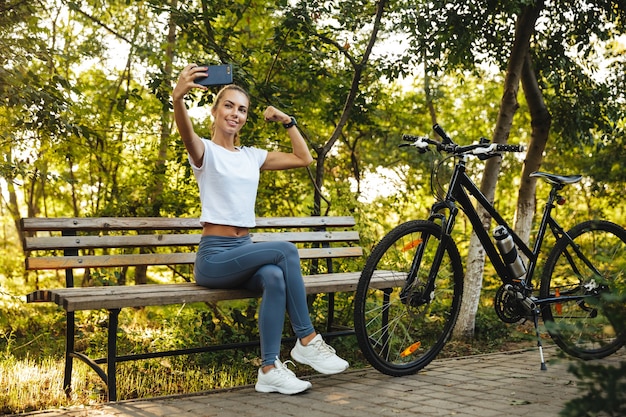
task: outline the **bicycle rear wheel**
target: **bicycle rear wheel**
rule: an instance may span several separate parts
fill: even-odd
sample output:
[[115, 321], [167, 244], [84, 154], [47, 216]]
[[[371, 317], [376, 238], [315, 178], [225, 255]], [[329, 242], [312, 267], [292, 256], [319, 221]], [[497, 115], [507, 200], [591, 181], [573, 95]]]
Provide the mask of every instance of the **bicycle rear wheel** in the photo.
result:
[[[445, 240], [439, 261], [433, 265], [440, 244], [441, 226], [429, 221], [415, 220], [400, 225], [387, 234], [374, 248], [366, 263], [356, 290], [354, 318], [356, 336], [361, 350], [371, 365], [383, 373], [394, 376], [413, 374], [431, 362], [443, 348], [450, 335], [459, 311], [462, 294], [463, 271], [457, 247], [451, 239]], [[429, 275], [432, 271], [433, 279], [429, 286]]]
[[626, 231], [621, 227], [608, 221], [587, 221], [576, 226], [568, 232], [574, 243], [564, 238], [559, 239], [549, 254], [543, 274], [540, 289], [540, 299], [573, 297], [570, 301], [546, 303], [542, 304], [542, 316], [548, 332], [557, 345], [568, 354], [585, 360], [601, 358], [610, 355], [623, 346], [626, 340], [626, 310], [625, 306], [626, 288]]

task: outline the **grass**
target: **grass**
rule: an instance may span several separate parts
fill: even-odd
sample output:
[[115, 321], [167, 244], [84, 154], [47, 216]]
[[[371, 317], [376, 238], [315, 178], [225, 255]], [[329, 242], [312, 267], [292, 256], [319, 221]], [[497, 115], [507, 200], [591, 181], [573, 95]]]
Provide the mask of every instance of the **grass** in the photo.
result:
[[[4, 333], [0, 345], [4, 349], [0, 354], [0, 408], [0, 414], [7, 413], [12, 414], [54, 408], [96, 404], [104, 401], [106, 397], [106, 386], [93, 370], [79, 360], [74, 360], [71, 396], [66, 396], [63, 389], [64, 367], [62, 336], [60, 346], [57, 339], [38, 337], [27, 344], [17, 345], [23, 338], [16, 333], [8, 335]], [[117, 368], [118, 399], [141, 398], [186, 393], [237, 386], [251, 383], [255, 377], [258, 364], [255, 360], [257, 353], [252, 349], [245, 354], [220, 353], [170, 357], [120, 363]], [[147, 345], [158, 343], [159, 339], [170, 339], [154, 332], [144, 332], [144, 340], [138, 341], [138, 336], [149, 323], [137, 321], [137, 314], [131, 321], [127, 316], [122, 328], [121, 346], [124, 352], [148, 351]], [[106, 346], [99, 341], [102, 335], [88, 335], [79, 339], [91, 356], [100, 356], [98, 350], [92, 346]], [[168, 349], [161, 345], [152, 350]], [[225, 360], [225, 355], [230, 355], [233, 360]], [[37, 350], [49, 352], [37, 355]], [[154, 326], [161, 320], [156, 320]]]
[[[29, 356], [19, 359], [12, 355], [6, 353], [0, 360], [0, 384], [3, 388], [0, 392], [0, 414], [6, 413], [10, 414], [65, 407], [93, 405], [105, 401], [105, 385], [88, 366], [78, 361], [74, 361], [71, 396], [67, 397], [62, 388], [64, 359], [48, 357], [36, 358]], [[238, 363], [234, 362], [226, 366], [201, 367], [187, 357], [183, 356], [174, 359], [164, 358], [124, 363], [119, 365], [117, 378], [119, 399], [146, 398], [168, 395], [190, 393], [251, 384], [255, 382], [258, 363], [254, 361]], [[493, 345], [485, 351], [485, 343], [464, 343], [454, 341], [447, 346], [447, 356], [462, 356], [497, 351]], [[351, 358], [352, 368], [365, 366], [364, 362], [355, 362]], [[344, 357], [349, 356], [340, 352]]]
[[[79, 360], [74, 360], [71, 396], [66, 396], [63, 389], [64, 367], [64, 341], [65, 315], [56, 306], [47, 304], [35, 305], [27, 304], [22, 296], [15, 296], [28, 291], [5, 284], [0, 277], [0, 389], [0, 414], [13, 414], [55, 408], [96, 404], [105, 400], [106, 386], [93, 370]], [[118, 350], [119, 354], [159, 351], [256, 339], [256, 300], [210, 305], [201, 304], [121, 310], [118, 337]], [[158, 396], [187, 393], [238, 386], [254, 383], [260, 361], [258, 347], [227, 351], [161, 358], [121, 363], [117, 368], [118, 399], [147, 398]], [[77, 328], [76, 347], [92, 358], [105, 356], [107, 313], [102, 311], [77, 312]], [[354, 340], [341, 348], [350, 351], [356, 351]]]
[[[229, 352], [218, 354], [202, 354], [126, 362], [117, 366], [118, 399], [146, 398], [168, 395], [190, 393], [251, 384], [256, 381], [256, 370], [259, 364], [258, 352], [253, 348], [246, 352]], [[53, 356], [15, 355], [8, 348], [0, 358], [0, 384], [4, 389], [0, 391], [0, 413], [18, 413], [64, 407], [91, 405], [104, 402], [106, 387], [96, 374], [86, 365], [79, 361], [74, 361], [71, 396], [67, 397], [62, 388], [64, 361], [58, 354]], [[520, 336], [508, 341], [502, 339], [467, 342], [450, 341], [441, 357], [463, 356], [490, 352], [522, 346], [533, 346], [525, 336]], [[349, 360], [353, 368], [367, 366], [356, 347], [354, 337], [345, 337], [331, 341], [340, 354]], [[300, 375], [313, 372], [299, 368]], [[19, 352], [25, 348], [16, 347], [15, 351]]]
[[[45, 409], [94, 404], [105, 400], [106, 386], [93, 370], [79, 360], [74, 360], [71, 395], [67, 397], [63, 389], [64, 367], [64, 340], [65, 318], [63, 311], [52, 304], [26, 304], [24, 295], [38, 287], [58, 287], [62, 277], [54, 273], [38, 275], [39, 282], [26, 282], [21, 268], [2, 265], [0, 276], [0, 387], [0, 413], [20, 413]], [[200, 305], [170, 306], [163, 308], [124, 309], [120, 315], [118, 350], [120, 354], [168, 350], [253, 339], [256, 332], [256, 303], [246, 302], [222, 303], [216, 306]], [[117, 365], [118, 399], [144, 398], [230, 387], [250, 383], [256, 375], [258, 351], [250, 349], [245, 351], [205, 354], [127, 362]], [[76, 348], [92, 357], [105, 357], [107, 315], [105, 311], [77, 312]]]
[[[83, 406], [101, 403], [105, 399], [106, 387], [94, 371], [79, 360], [74, 361], [71, 396], [66, 396], [63, 387], [65, 314], [54, 305], [32, 305], [25, 302], [23, 295], [30, 291], [29, 285], [23, 285], [22, 277], [9, 280], [0, 275], [0, 388], [0, 414], [10, 414], [74, 406]], [[258, 339], [256, 328], [257, 300], [209, 305], [202, 304], [121, 310], [118, 349], [119, 354], [158, 351]], [[118, 365], [117, 380], [119, 400], [159, 396], [198, 392], [251, 384], [256, 381], [256, 372], [260, 362], [258, 349], [250, 348], [210, 353], [127, 362]], [[531, 347], [528, 326], [507, 326], [495, 319], [492, 307], [485, 307], [486, 313], [480, 314], [477, 320], [479, 332], [477, 339], [471, 342], [450, 341], [441, 357], [460, 356], [491, 352], [516, 347], [518, 342]], [[105, 357], [107, 315], [104, 311], [77, 312], [77, 348], [84, 351], [91, 357]], [[330, 340], [339, 353], [350, 362], [353, 369], [368, 366], [360, 353], [354, 336]], [[351, 300], [338, 297], [335, 314], [342, 324], [348, 325], [351, 317]], [[326, 305], [324, 299], [317, 298], [311, 310], [317, 328], [322, 328]], [[312, 374], [312, 370], [299, 368], [299, 375]], [[282, 356], [287, 358], [289, 346], [285, 345]], [[46, 287], [48, 282], [40, 282], [40, 287]]]
[[5, 351], [0, 357], [0, 384], [3, 388], [0, 392], [0, 414], [5, 413], [13, 414], [53, 408], [95, 404], [103, 400], [103, 387], [99, 387], [99, 381], [93, 371], [85, 365], [77, 363], [74, 368], [73, 391], [71, 396], [66, 396], [63, 389], [63, 374], [64, 364], [61, 359], [47, 356], [36, 357], [30, 354], [20, 358]]
[[[0, 362], [0, 383], [3, 388], [0, 392], [0, 413], [20, 413], [53, 408], [88, 405], [104, 402], [105, 396], [105, 385], [87, 365], [75, 360], [72, 382], [72, 393], [68, 398], [63, 391], [63, 375], [64, 361], [52, 358], [39, 358], [27, 357], [19, 360], [13, 356], [5, 355]], [[232, 387], [249, 383], [251, 378], [249, 367], [219, 369], [215, 368], [207, 369], [196, 366], [182, 367], [173, 367], [165, 361], [146, 361], [120, 365], [118, 371], [118, 388], [120, 399], [141, 398], [149, 398], [155, 396], [196, 392], [212, 389]]]

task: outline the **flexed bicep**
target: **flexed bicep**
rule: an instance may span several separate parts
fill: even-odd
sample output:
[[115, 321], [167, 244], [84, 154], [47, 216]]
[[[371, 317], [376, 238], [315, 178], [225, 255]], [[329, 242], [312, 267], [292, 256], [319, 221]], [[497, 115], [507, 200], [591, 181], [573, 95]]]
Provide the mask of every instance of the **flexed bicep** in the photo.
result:
[[261, 169], [266, 170], [280, 170], [301, 167], [305, 167], [309, 165], [313, 162], [313, 158], [307, 145], [302, 135], [297, 127], [297, 123], [294, 117], [290, 116], [283, 112], [272, 106], [268, 106], [264, 113], [264, 117], [266, 121], [279, 122], [283, 124], [290, 139], [292, 147], [292, 153], [280, 152], [270, 152], [266, 160]]

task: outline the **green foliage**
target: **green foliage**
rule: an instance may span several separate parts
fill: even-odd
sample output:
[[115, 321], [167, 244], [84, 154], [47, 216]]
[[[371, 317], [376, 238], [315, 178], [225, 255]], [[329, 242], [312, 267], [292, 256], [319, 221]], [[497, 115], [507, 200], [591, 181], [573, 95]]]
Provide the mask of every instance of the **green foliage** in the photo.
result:
[[569, 401], [559, 415], [565, 417], [589, 417], [602, 415], [614, 417], [626, 415], [626, 362], [622, 362], [616, 366], [607, 366], [582, 362], [570, 365], [569, 370], [578, 380], [578, 384], [584, 393], [579, 397]]
[[[265, 104], [274, 104], [297, 116], [314, 151], [326, 142], [341, 115], [355, 69], [354, 64], [366, 46], [374, 5], [363, 1], [337, 2], [258, 3], [204, 1], [179, 5], [178, 11], [158, 2], [112, 3], [107, 7], [89, 8], [84, 3], [52, 4], [52, 9], [69, 17], [57, 21], [53, 48], [46, 45], [47, 27], [36, 23], [47, 18], [18, 2], [8, 10], [26, 25], [17, 27], [10, 18], [3, 23], [9, 29], [31, 30], [30, 43], [7, 35], [6, 50], [21, 51], [10, 58], [15, 61], [39, 48], [47, 49], [48, 61], [19, 61], [30, 69], [9, 73], [27, 80], [6, 79], [8, 101], [0, 119], [18, 127], [5, 142], [24, 144], [6, 149], [5, 173], [8, 181], [22, 181], [29, 214], [76, 215], [197, 215], [197, 191], [180, 138], [166, 131], [171, 83], [185, 62], [234, 62], [236, 81], [249, 89], [253, 98], [252, 115], [244, 133], [244, 143], [274, 149], [284, 149], [284, 132], [259, 120]], [[499, 79], [489, 79], [477, 65], [476, 50], [486, 53], [483, 63], [493, 62], [503, 69], [515, 16], [527, 3], [522, 1], [500, 5], [475, 2], [450, 5], [445, 2], [396, 3], [388, 4], [379, 43], [384, 46], [399, 30], [410, 48], [399, 56], [394, 50], [379, 46], [364, 70], [349, 120], [325, 165], [323, 190], [327, 208], [338, 214], [371, 208], [356, 204], [360, 182], [383, 168], [405, 175], [404, 163], [416, 160], [396, 148], [401, 133], [426, 133], [432, 122], [416, 69], [424, 59], [431, 71], [429, 90], [439, 121], [463, 144], [488, 135], [498, 115]], [[600, 106], [559, 106], [556, 101], [552, 107], [558, 129], [574, 110], [597, 107], [603, 113], [583, 113], [575, 120], [620, 121], [619, 100], [607, 101], [608, 94], [618, 98], [622, 90], [613, 88], [617, 78], [600, 89], [580, 72], [569, 71], [576, 61], [563, 61], [562, 72], [547, 72], [545, 91], [566, 104], [567, 97], [588, 97]], [[263, 180], [259, 201], [259, 213], [311, 213], [315, 189], [306, 170], [284, 173], [268, 173]], [[587, 158], [571, 158], [571, 163], [589, 161], [582, 169], [598, 177], [621, 181], [614, 162], [621, 138], [617, 129], [582, 153], [596, 153], [603, 163]], [[411, 216], [414, 203], [406, 195], [425, 185], [424, 175], [401, 181], [408, 190], [379, 204], [392, 205], [402, 217]], [[173, 71], [168, 73], [162, 47], [168, 16], [177, 26]], [[519, 117], [511, 142], [527, 142], [528, 117]], [[570, 29], [581, 46], [592, 27], [563, 24], [560, 34]], [[397, 77], [415, 75], [416, 82], [410, 89], [398, 90], [390, 85]], [[191, 108], [210, 104], [214, 90], [189, 100]], [[594, 16], [608, 21], [621, 17], [602, 13], [611, 7], [603, 4], [594, 8]], [[94, 57], [103, 57], [105, 65], [76, 66]], [[588, 124], [569, 125], [562, 132], [585, 132]], [[207, 133], [209, 124], [204, 116], [195, 123], [199, 132]], [[119, 44], [120, 61], [114, 67], [110, 47]], [[31, 142], [32, 133], [41, 128], [45, 141]], [[618, 68], [623, 59], [615, 45], [613, 66]], [[597, 29], [605, 40], [613, 33], [608, 26]], [[548, 11], [555, 16], [567, 6], [558, 3]], [[164, 156], [159, 152], [164, 139], [169, 145]], [[514, 180], [516, 169], [506, 171], [508, 180]], [[485, 81], [467, 75], [468, 68]], [[42, 103], [39, 111], [26, 103]], [[58, 70], [45, 71], [51, 61]], [[552, 49], [564, 44], [544, 43]], [[104, 42], [113, 33], [115, 43]], [[606, 133], [607, 123], [597, 127]], [[548, 40], [551, 32], [540, 32]], [[137, 16], [137, 20], [119, 16]], [[350, 180], [351, 188], [342, 186]]]
[[3, 293], [0, 298], [0, 351], [18, 358], [24, 358], [31, 354], [37, 353], [43, 357], [47, 356], [55, 358], [62, 357], [64, 349], [64, 329], [65, 318], [63, 313], [54, 308], [42, 308], [26, 307], [22, 300], [9, 297]]
[[[582, 395], [566, 403], [559, 415], [566, 417], [591, 417], [600, 415], [614, 417], [626, 415], [626, 360], [614, 366], [579, 361], [569, 366], [568, 370], [578, 379], [577, 384], [581, 387]], [[626, 288], [617, 288], [618, 293], [605, 298], [604, 301], [617, 308], [611, 308], [613, 322], [622, 324], [619, 331], [626, 332], [624, 325], [626, 321]]]

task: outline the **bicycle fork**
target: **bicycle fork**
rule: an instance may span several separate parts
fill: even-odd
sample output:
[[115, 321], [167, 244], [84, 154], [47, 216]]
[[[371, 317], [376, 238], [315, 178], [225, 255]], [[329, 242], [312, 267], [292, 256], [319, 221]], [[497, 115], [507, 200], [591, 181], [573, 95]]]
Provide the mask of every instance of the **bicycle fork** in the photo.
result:
[[430, 303], [433, 299], [435, 290], [435, 281], [443, 259], [447, 241], [450, 237], [443, 228], [434, 258], [427, 277], [426, 284], [419, 292], [415, 292], [414, 284], [420, 269], [423, 265], [422, 260], [426, 249], [429, 243], [430, 235], [424, 233], [418, 241], [412, 243], [412, 247], [417, 247], [416, 253], [413, 257], [411, 266], [406, 280], [400, 294], [400, 298], [403, 303], [407, 303], [414, 307]]
[[417, 247], [417, 251], [413, 257], [411, 266], [406, 280], [400, 294], [400, 298], [404, 304], [408, 304], [414, 307], [429, 303], [432, 299], [432, 295], [434, 292], [434, 285], [435, 277], [442, 259], [442, 254], [440, 255], [441, 244], [437, 251], [437, 255], [431, 267], [426, 285], [423, 290], [418, 293], [415, 292], [414, 284], [419, 272], [419, 270], [422, 265], [422, 259], [429, 240], [429, 236], [422, 236], [419, 241], [415, 243]]

